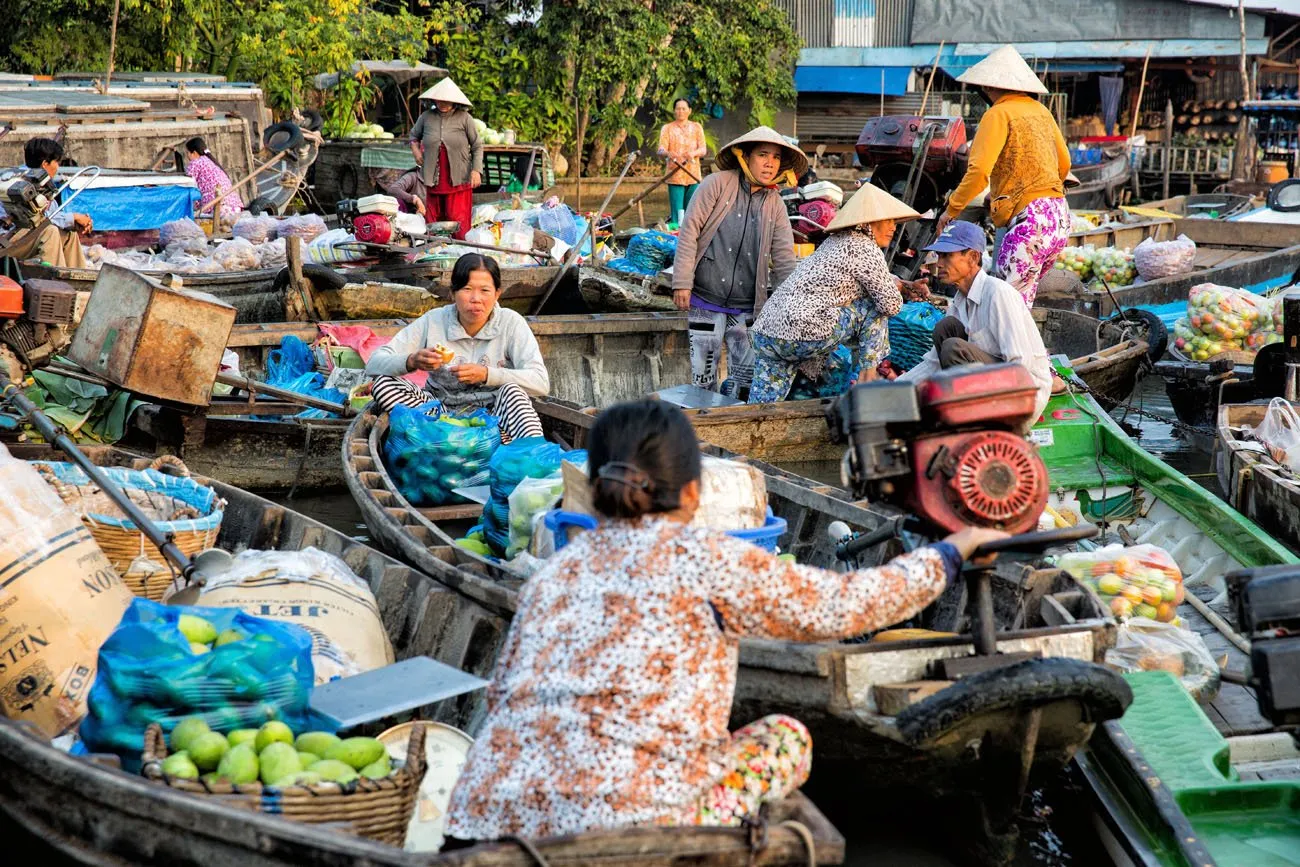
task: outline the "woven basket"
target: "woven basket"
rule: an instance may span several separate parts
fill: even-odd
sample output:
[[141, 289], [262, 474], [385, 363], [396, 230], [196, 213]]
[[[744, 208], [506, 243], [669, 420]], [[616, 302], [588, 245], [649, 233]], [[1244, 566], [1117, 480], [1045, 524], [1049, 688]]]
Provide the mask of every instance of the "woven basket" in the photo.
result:
[[[132, 592], [138, 596], [160, 602], [173, 579], [170, 569], [130, 571], [131, 563], [143, 555], [156, 563], [166, 565], [166, 559], [135, 525], [123, 519], [120, 511], [107, 495], [89, 482], [73, 481], [46, 463], [33, 463], [35, 467], [66, 503], [75, 509], [101, 549]], [[130, 484], [130, 474], [138, 471], [106, 468], [124, 488], [133, 501], [147, 513], [158, 515], [155, 521], [164, 532], [171, 532], [178, 548], [189, 557], [214, 546], [220, 529], [222, 503], [215, 496], [207, 515], [195, 506], [162, 492], [149, 491]], [[175, 466], [186, 479], [190, 474], [184, 463], [174, 456], [163, 456], [154, 461], [147, 469], [157, 470], [164, 466]]]
[[165, 738], [160, 725], [153, 723], [146, 729], [142, 759], [142, 774], [147, 778], [176, 790], [215, 799], [233, 806], [274, 815], [306, 824], [328, 824], [353, 834], [399, 847], [403, 846], [426, 767], [424, 726], [414, 726], [410, 737], [405, 763], [390, 776], [376, 780], [361, 777], [347, 784], [327, 783], [279, 788], [264, 786], [259, 782], [241, 785], [175, 778], [163, 773], [161, 764], [168, 754]]

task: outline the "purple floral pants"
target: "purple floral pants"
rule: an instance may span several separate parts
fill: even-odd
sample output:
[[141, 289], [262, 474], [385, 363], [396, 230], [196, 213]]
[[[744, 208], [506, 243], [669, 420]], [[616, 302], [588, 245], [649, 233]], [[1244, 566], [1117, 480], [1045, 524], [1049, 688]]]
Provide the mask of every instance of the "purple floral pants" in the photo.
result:
[[1030, 308], [1034, 304], [1040, 279], [1053, 265], [1057, 257], [1066, 245], [1071, 226], [1071, 212], [1065, 198], [1040, 198], [1032, 201], [1010, 222], [996, 250], [995, 273], [1014, 287], [1022, 296]]

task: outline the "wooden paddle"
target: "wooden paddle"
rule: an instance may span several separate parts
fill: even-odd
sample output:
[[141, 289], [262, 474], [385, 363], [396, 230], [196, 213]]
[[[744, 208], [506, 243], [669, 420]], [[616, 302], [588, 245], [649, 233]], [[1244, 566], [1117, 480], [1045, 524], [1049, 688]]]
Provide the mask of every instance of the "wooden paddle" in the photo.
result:
[[540, 313], [569, 267], [577, 257], [581, 248], [588, 237], [593, 235], [596, 222], [604, 212], [606, 208], [633, 164], [639, 156], [639, 151], [633, 151], [627, 158], [621, 172], [593, 218], [588, 220], [586, 230], [566, 254], [558, 272], [548, 285], [545, 291], [531, 311], [534, 315]]

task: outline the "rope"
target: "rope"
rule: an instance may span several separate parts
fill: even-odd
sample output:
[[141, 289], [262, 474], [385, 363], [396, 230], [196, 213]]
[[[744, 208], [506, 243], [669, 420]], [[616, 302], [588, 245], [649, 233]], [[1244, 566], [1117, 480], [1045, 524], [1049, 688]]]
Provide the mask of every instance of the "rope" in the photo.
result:
[[803, 823], [793, 820], [788, 820], [780, 822], [779, 827], [787, 828], [794, 832], [804, 843], [808, 856], [807, 863], [808, 867], [816, 867], [816, 850], [815, 841], [812, 833]]
[[532, 843], [523, 837], [515, 835], [508, 835], [501, 838], [504, 841], [514, 842], [522, 848], [536, 863], [540, 867], [550, 867], [548, 861]]

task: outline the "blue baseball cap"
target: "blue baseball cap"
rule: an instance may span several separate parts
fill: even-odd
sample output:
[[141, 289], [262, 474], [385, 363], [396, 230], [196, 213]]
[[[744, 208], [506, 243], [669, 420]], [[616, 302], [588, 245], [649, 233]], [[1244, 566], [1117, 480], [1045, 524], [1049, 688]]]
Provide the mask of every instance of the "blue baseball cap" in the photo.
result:
[[968, 250], [985, 251], [987, 244], [985, 233], [978, 225], [967, 221], [953, 221], [948, 224], [940, 236], [923, 250], [944, 253]]

